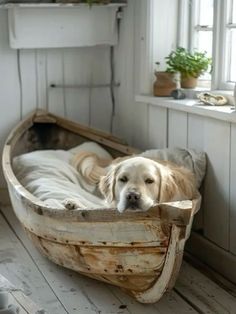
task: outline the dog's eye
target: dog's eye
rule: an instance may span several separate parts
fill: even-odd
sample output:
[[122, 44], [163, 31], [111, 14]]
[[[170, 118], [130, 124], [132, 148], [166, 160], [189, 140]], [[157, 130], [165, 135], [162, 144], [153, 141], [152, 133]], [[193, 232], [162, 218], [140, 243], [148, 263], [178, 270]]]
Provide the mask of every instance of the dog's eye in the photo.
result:
[[149, 178], [145, 180], [146, 185], [147, 184], [151, 184], [154, 183], [154, 180]]
[[120, 181], [124, 183], [126, 183], [128, 180], [129, 179], [125, 176], [121, 177], [120, 176], [119, 181]]

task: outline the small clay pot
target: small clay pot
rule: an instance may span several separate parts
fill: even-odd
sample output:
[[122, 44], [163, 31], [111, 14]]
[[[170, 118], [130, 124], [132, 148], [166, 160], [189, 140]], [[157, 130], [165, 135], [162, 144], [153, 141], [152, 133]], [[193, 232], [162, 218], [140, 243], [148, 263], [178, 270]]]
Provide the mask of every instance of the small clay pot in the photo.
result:
[[183, 88], [192, 89], [196, 87], [197, 86], [198, 78], [193, 77], [189, 76], [187, 77], [181, 77], [181, 87]]

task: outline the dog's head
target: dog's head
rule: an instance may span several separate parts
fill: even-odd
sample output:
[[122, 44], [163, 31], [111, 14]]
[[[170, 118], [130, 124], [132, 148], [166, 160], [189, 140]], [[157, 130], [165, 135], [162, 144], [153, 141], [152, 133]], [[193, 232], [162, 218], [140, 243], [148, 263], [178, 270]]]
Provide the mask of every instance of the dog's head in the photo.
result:
[[186, 169], [177, 167], [174, 169], [150, 159], [142, 157], [132, 157], [111, 166], [106, 176], [101, 178], [99, 187], [107, 202], [116, 207], [120, 213], [128, 209], [133, 209], [145, 211], [147, 210], [156, 203], [175, 200], [188, 199], [192, 198], [194, 193], [194, 179], [190, 172]]

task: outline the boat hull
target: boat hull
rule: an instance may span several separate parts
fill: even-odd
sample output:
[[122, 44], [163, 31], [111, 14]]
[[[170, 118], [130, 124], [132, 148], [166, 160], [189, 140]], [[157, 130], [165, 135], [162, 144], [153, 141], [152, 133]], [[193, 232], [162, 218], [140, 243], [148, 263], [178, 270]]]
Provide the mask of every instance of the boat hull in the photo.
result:
[[17, 155], [37, 149], [67, 149], [81, 143], [86, 140], [94, 140], [110, 151], [114, 157], [136, 153], [136, 150], [125, 145], [119, 140], [112, 136], [79, 125], [75, 123], [42, 111], [36, 111], [19, 124], [10, 134], [4, 147], [3, 158], [3, 167], [13, 208], [18, 218], [32, 241], [41, 253], [57, 264], [68, 268], [90, 277], [118, 286], [133, 296], [139, 301], [145, 303], [152, 303], [158, 301], [165, 291], [173, 287], [181, 264], [185, 242], [189, 236], [193, 218], [200, 205], [200, 196], [193, 200], [160, 204], [151, 208], [147, 212], [127, 213], [121, 214], [113, 208], [89, 209], [74, 210], [70, 211], [47, 207], [23, 187], [16, 177], [12, 168], [12, 159]]

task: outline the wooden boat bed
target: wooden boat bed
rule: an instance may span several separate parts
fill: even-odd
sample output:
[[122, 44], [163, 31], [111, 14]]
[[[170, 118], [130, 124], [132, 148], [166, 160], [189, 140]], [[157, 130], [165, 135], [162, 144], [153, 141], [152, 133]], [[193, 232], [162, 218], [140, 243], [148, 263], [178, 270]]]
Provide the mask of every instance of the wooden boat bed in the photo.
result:
[[[174, 289], [166, 293], [157, 303], [151, 304], [142, 304], [136, 301], [117, 287], [110, 285], [91, 279], [69, 269], [56, 265], [40, 254], [26, 235], [14, 213], [10, 205], [4, 206], [0, 205], [0, 273], [18, 288], [23, 289], [24, 294], [29, 297], [24, 297], [20, 291], [16, 291], [13, 295], [14, 300], [10, 299], [10, 303], [14, 303], [20, 307], [20, 314], [90, 314], [94, 313], [99, 314], [198, 314], [206, 313], [211, 314], [235, 314], [236, 304], [236, 287], [228, 282], [217, 274], [211, 271], [205, 269], [204, 273], [210, 274], [211, 279], [201, 272], [203, 265], [194, 263], [197, 269], [184, 260], [176, 283]], [[221, 286], [212, 281], [212, 277], [215, 280], [222, 279]], [[45, 311], [38, 312], [43, 308]]]
[[161, 204], [150, 209], [144, 213], [132, 213], [128, 212], [121, 214], [114, 209], [78, 210], [70, 211], [47, 207], [23, 187], [15, 176], [11, 166], [12, 158], [20, 154], [40, 149], [68, 149], [88, 140], [96, 141], [105, 147], [114, 157], [133, 154], [136, 150], [126, 146], [119, 140], [111, 136], [79, 125], [67, 120], [42, 111], [36, 111], [19, 124], [10, 134], [4, 147], [3, 156], [3, 167], [9, 190], [11, 201], [16, 215], [34, 244], [43, 254], [56, 263], [85, 275], [120, 287], [139, 301], [145, 303], [152, 303], [158, 301], [165, 292], [173, 287], [177, 277], [182, 260], [184, 245], [190, 233], [193, 217], [200, 205], [200, 197], [192, 201], [186, 201]]

